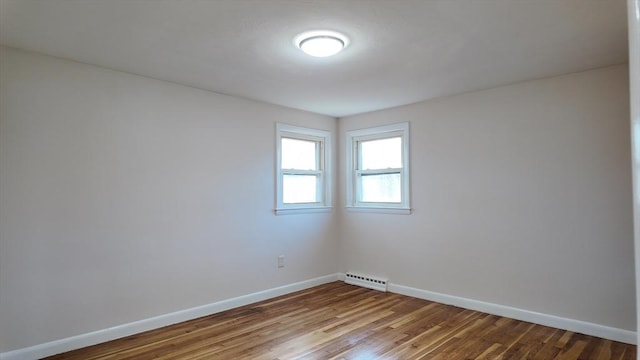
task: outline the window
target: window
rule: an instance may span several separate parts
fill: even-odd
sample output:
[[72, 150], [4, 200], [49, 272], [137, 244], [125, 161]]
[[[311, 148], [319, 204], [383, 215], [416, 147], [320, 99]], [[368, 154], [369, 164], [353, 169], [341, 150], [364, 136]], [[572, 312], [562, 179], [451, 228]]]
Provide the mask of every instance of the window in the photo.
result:
[[277, 123], [276, 128], [276, 140], [277, 144], [276, 159], [276, 214], [299, 212], [328, 211], [331, 205], [330, 162], [331, 136], [329, 131], [317, 130]]
[[406, 214], [410, 214], [409, 177], [409, 123], [398, 124], [346, 132], [347, 166], [347, 181], [346, 186], [347, 208], [353, 210], [384, 212], [390, 212]]

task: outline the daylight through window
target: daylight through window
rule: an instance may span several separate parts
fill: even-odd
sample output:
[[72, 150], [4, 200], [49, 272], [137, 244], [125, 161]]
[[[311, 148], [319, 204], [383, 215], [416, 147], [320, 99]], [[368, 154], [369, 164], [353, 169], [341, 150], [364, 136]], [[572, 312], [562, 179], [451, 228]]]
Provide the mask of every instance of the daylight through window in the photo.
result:
[[379, 209], [405, 213], [410, 210], [409, 203], [408, 133], [408, 123], [347, 132], [347, 163], [347, 208], [370, 210]]
[[326, 131], [297, 127], [284, 124], [277, 124], [277, 188], [276, 213], [282, 213], [294, 211], [298, 212], [306, 210], [312, 210], [316, 211], [330, 207], [330, 184], [328, 174], [329, 165], [330, 133]]

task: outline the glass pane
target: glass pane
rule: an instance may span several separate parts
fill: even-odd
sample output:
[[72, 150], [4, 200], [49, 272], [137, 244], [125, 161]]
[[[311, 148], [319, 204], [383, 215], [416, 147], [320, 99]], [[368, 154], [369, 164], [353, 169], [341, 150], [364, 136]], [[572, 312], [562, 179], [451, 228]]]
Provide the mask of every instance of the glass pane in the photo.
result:
[[313, 175], [283, 175], [283, 203], [287, 204], [304, 203], [311, 203], [318, 202], [317, 197], [317, 176]]
[[365, 202], [376, 202], [397, 203], [401, 203], [401, 177], [399, 173], [392, 174], [363, 175], [359, 177], [361, 188], [361, 197], [360, 201]]
[[384, 139], [359, 142], [361, 161], [359, 169], [362, 170], [369, 170], [393, 168], [402, 168], [402, 137], [395, 137]]
[[287, 138], [282, 138], [281, 149], [281, 169], [318, 170], [316, 153], [317, 149], [317, 142], [313, 141], [302, 140]]

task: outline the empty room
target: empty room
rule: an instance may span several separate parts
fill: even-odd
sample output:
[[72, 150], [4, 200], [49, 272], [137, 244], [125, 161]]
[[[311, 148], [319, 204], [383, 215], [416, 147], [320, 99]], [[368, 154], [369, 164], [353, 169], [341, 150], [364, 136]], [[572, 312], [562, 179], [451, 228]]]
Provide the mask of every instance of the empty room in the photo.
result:
[[83, 359], [637, 359], [637, 263], [640, 233], [640, 143], [640, 0], [0, 0], [0, 360]]

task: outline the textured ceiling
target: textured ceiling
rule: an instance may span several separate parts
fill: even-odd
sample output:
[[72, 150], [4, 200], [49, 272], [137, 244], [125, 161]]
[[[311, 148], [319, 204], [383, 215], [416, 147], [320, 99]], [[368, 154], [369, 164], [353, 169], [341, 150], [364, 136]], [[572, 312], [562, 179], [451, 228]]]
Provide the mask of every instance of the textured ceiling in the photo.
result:
[[[47, 54], [223, 93], [339, 117], [406, 104], [437, 97], [521, 81], [627, 62], [626, 0], [276, 0], [41, 0], [0, 0], [0, 44]], [[293, 46], [292, 40], [298, 33], [313, 29], [337, 30], [349, 36], [352, 44], [344, 51], [332, 58], [311, 58]]]

